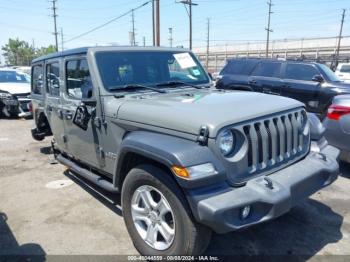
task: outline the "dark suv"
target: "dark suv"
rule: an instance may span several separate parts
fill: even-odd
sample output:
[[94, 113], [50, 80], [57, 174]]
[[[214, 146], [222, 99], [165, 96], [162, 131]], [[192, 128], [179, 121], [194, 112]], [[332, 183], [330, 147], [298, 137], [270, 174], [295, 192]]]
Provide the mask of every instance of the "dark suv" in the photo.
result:
[[340, 94], [346, 94], [350, 93], [350, 85], [343, 82], [325, 65], [317, 63], [311, 62], [269, 59], [246, 58], [228, 60], [227, 64], [222, 70], [216, 84], [217, 89], [228, 89], [245, 90], [265, 93], [290, 97], [305, 103], [307, 111], [318, 114], [322, 119], [327, 112], [327, 109], [331, 102], [333, 97]]

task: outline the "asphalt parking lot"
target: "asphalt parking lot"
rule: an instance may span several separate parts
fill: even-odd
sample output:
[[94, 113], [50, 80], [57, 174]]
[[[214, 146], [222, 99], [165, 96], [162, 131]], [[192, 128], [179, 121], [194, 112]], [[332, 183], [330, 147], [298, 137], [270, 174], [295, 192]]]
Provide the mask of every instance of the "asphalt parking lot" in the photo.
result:
[[[33, 124], [32, 120], [10, 120], [0, 119], [0, 255], [16, 254], [37, 255], [64, 255], [68, 254], [81, 255], [99, 255], [138, 254], [129, 237], [123, 221], [118, 195], [107, 194], [94, 186], [73, 176], [61, 164], [53, 164], [50, 152], [50, 138], [40, 142], [32, 140], [29, 129]], [[350, 165], [341, 164], [342, 174], [334, 184], [315, 194], [309, 199], [296, 207], [289, 213], [273, 221], [239, 232], [222, 235], [214, 235], [206, 253], [220, 255], [301, 255], [306, 259], [319, 255], [350, 255]]]

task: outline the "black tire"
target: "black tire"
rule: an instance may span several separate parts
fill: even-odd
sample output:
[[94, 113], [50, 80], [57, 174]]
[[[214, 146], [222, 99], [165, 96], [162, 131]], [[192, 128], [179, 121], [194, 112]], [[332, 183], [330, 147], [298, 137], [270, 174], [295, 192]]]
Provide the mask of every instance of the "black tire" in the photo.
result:
[[[195, 222], [190, 213], [187, 202], [181, 191], [175, 181], [171, 179], [167, 173], [161, 169], [157, 167], [149, 165], [141, 165], [131, 170], [128, 174], [123, 184], [122, 191], [122, 204], [124, 220], [129, 233], [135, 247], [141, 255], [198, 255], [204, 252], [211, 239], [211, 229], [208, 228]], [[161, 192], [168, 202], [174, 214], [175, 226], [176, 224], [174, 239], [171, 245], [166, 250], [158, 250], [153, 248], [142, 239], [134, 224], [131, 212], [131, 203], [132, 197], [136, 189], [144, 185], [148, 185], [153, 187]]]

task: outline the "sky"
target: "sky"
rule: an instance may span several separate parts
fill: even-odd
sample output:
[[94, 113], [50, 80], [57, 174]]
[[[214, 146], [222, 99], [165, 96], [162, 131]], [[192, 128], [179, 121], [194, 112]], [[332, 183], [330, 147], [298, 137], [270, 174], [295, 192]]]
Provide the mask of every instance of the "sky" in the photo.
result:
[[[115, 44], [122, 45], [130, 44], [129, 33], [132, 27], [131, 20], [131, 13], [87, 35], [71, 40], [71, 39], [131, 10], [148, 1], [149, 0], [57, 0], [57, 22], [58, 30], [63, 29], [64, 49], [84, 46], [105, 45]], [[266, 31], [268, 11], [267, 0], [192, 0], [199, 5], [193, 6], [193, 47], [206, 46], [207, 28], [207, 19], [210, 18], [210, 45], [254, 41], [262, 41], [266, 39]], [[350, 0], [272, 0], [271, 27], [273, 31], [270, 36], [271, 40], [297, 38], [337, 36], [339, 32], [342, 9], [345, 8], [347, 13], [345, 19], [343, 35], [350, 35]], [[8, 42], [9, 37], [27, 41], [36, 47], [47, 46], [55, 42], [53, 33], [54, 27], [50, 0], [0, 0], [0, 47]], [[173, 28], [173, 45], [188, 47], [188, 35], [189, 19], [184, 5], [173, 0], [160, 0], [161, 36], [161, 45], [169, 46], [169, 27]], [[152, 13], [150, 3], [134, 12], [135, 17], [136, 41], [139, 45], [143, 45], [143, 36], [147, 45], [152, 45]], [[59, 46], [61, 49], [61, 36], [59, 36]]]

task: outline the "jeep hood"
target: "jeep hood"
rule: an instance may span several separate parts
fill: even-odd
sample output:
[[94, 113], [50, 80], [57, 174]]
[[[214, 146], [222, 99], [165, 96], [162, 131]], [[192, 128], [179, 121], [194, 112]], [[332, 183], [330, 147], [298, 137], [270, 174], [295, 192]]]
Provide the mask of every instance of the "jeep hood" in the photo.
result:
[[215, 137], [220, 129], [226, 126], [262, 116], [303, 106], [303, 104], [295, 100], [283, 97], [251, 92], [236, 91], [202, 90], [188, 91], [188, 92], [161, 94], [130, 98], [125, 101], [119, 108], [117, 115], [118, 119], [145, 124], [197, 135], [201, 126], [206, 125], [209, 129], [209, 137]]
[[26, 93], [30, 93], [31, 91], [31, 87], [29, 83], [11, 83], [5, 82], [7, 83], [0, 83], [0, 91], [4, 91], [9, 93], [13, 95]]

